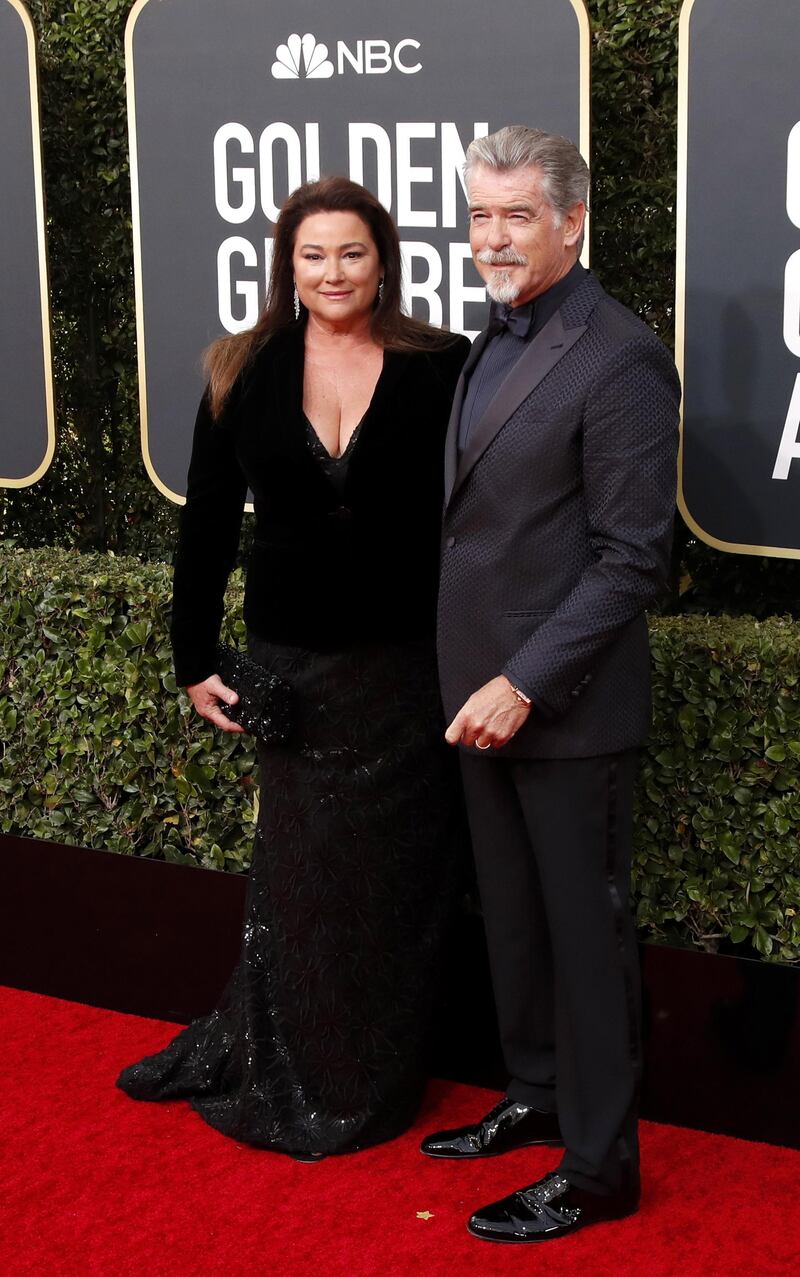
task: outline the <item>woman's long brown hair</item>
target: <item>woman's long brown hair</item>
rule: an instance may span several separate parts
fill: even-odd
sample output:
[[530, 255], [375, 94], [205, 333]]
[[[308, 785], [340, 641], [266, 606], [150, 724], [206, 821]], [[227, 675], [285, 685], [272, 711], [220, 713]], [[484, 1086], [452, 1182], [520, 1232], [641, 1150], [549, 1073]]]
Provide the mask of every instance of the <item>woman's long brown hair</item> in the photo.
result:
[[375, 342], [389, 350], [441, 350], [454, 340], [452, 334], [404, 315], [401, 310], [401, 256], [398, 234], [390, 215], [376, 197], [364, 187], [343, 177], [328, 177], [301, 185], [286, 200], [276, 224], [269, 285], [266, 302], [255, 325], [246, 331], [217, 339], [204, 354], [204, 367], [208, 377], [211, 414], [218, 417], [237, 378], [273, 334], [294, 321], [294, 274], [292, 260], [296, 233], [302, 221], [310, 215], [322, 212], [353, 212], [369, 226], [383, 269], [382, 295], [372, 314], [371, 331]]

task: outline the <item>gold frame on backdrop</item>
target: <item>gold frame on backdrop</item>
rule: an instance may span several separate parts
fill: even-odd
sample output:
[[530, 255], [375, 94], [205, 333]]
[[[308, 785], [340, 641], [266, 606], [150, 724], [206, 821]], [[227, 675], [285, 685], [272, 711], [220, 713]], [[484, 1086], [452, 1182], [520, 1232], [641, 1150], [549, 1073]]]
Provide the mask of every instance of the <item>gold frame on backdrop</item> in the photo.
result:
[[[591, 25], [586, 0], [570, 0], [578, 22], [580, 47], [579, 56], [579, 149], [591, 171]], [[584, 242], [581, 258], [582, 264], [588, 268], [590, 264], [591, 212], [592, 200], [590, 196], [584, 232]]]
[[40, 479], [52, 462], [56, 444], [50, 308], [46, 245], [46, 231], [41, 142], [36, 35], [30, 14], [22, 0], [5, 0], [19, 16], [25, 32], [28, 55], [28, 73], [30, 96], [35, 206], [37, 223], [37, 242], [44, 373], [47, 443], [43, 459], [33, 472], [21, 478], [0, 478], [0, 488], [22, 488], [32, 485]]
[[[185, 497], [168, 488], [159, 477], [151, 458], [149, 447], [142, 267], [141, 232], [139, 197], [133, 44], [136, 22], [150, 0], [136, 0], [127, 20], [125, 35], [126, 88], [129, 143], [135, 295], [141, 450], [146, 470], [155, 487], [172, 502], [179, 505], [185, 504]], [[579, 148], [589, 164], [590, 160], [590, 69], [591, 35], [589, 18], [585, 0], [568, 0], [577, 18], [579, 31]], [[582, 258], [585, 265], [589, 265], [589, 239], [587, 218], [587, 230]], [[245, 510], [252, 511], [252, 503], [246, 503]]]
[[133, 40], [136, 21], [149, 0], [136, 0], [127, 19], [125, 34], [126, 91], [131, 197], [137, 357], [141, 451], [146, 470], [154, 486], [174, 504], [185, 505], [185, 497], [167, 487], [160, 478], [153, 464], [149, 448], [145, 345], [140, 213], [139, 208], [138, 159], [136, 121], [133, 52]]
[[[688, 113], [689, 91], [690, 21], [696, 0], [684, 0], [679, 20], [678, 99], [678, 129], [676, 282], [675, 305], [675, 359], [682, 385], [684, 378], [685, 340], [688, 151]], [[682, 401], [680, 420], [680, 441], [678, 465], [678, 506], [685, 523], [701, 540], [714, 548], [727, 552], [789, 559], [800, 558], [800, 549], [736, 543], [721, 540], [701, 527], [689, 511], [684, 494], [683, 479], [685, 424], [685, 405]]]

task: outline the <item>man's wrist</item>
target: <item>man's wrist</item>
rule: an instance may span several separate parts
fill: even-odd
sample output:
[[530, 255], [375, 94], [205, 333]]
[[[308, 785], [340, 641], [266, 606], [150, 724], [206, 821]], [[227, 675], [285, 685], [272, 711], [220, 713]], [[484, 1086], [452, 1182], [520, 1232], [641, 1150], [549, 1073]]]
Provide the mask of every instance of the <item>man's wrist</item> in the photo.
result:
[[519, 702], [530, 709], [533, 700], [520, 688], [511, 681], [506, 674], [503, 676], [508, 683], [511, 690]]

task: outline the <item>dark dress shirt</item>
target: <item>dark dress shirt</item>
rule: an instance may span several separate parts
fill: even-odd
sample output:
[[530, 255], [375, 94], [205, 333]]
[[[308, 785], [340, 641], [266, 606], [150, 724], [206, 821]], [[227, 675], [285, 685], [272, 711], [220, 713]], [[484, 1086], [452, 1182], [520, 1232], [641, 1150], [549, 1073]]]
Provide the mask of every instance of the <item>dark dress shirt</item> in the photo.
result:
[[459, 424], [458, 445], [459, 454], [464, 451], [472, 425], [479, 421], [500, 386], [528, 344], [544, 326], [573, 290], [580, 284], [586, 273], [582, 265], [577, 261], [567, 274], [532, 301], [522, 306], [509, 308], [493, 302], [490, 310], [489, 331], [495, 330], [470, 375]]

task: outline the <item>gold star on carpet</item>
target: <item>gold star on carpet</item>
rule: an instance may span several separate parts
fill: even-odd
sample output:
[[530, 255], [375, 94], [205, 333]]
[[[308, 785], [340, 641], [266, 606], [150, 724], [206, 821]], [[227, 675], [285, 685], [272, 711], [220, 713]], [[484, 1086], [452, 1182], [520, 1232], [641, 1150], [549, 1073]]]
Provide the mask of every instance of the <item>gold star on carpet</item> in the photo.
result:
[[425, 1210], [427, 1211], [420, 1211], [416, 1212], [416, 1218], [427, 1221], [435, 1217], [432, 1212]]

